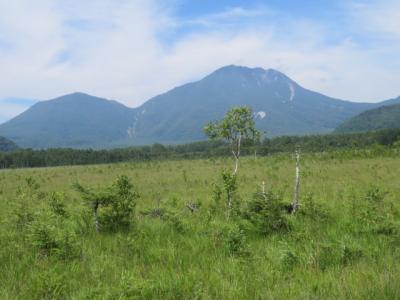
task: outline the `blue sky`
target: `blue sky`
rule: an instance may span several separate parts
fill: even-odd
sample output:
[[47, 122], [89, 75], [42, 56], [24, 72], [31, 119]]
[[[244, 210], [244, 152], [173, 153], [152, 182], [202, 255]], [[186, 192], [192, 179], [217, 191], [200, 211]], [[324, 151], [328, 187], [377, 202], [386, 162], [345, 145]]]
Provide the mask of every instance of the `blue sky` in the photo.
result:
[[0, 0], [0, 123], [25, 109], [27, 104], [1, 100], [9, 98], [47, 99], [75, 91], [80, 91], [120, 101], [129, 106], [137, 106], [149, 98], [186, 82], [199, 79], [221, 66], [230, 64], [279, 69], [303, 86], [334, 97], [358, 101], [376, 101], [400, 95], [400, 1], [394, 0], [279, 1], [207, 0], [94, 0], [90, 1], [70, 0]]
[[202, 1], [177, 1], [175, 10], [178, 15], [185, 18], [199, 17], [205, 14], [209, 14], [231, 9], [236, 7], [240, 7], [246, 9], [261, 7], [269, 8], [274, 10], [287, 13], [293, 16], [308, 17], [314, 18], [325, 14], [336, 13], [339, 8], [346, 2], [336, 1], [326, 1], [328, 0], [315, 1], [303, 0], [305, 1], [293, 0], [286, 1], [278, 0], [261, 1], [259, 0], [221, 0], [219, 1], [206, 0]]

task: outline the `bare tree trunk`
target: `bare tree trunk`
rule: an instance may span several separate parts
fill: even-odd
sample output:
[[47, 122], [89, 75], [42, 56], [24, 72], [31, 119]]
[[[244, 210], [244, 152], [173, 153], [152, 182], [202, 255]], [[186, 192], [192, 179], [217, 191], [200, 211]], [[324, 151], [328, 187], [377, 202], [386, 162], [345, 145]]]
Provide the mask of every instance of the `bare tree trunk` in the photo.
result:
[[265, 194], [265, 181], [263, 181], [262, 184], [262, 194]]
[[93, 215], [95, 224], [95, 228], [96, 232], [99, 232], [99, 224], [97, 212], [99, 204], [100, 203], [96, 202], [94, 203], [93, 204]]
[[239, 159], [236, 155], [235, 157], [235, 168], [233, 174], [236, 175], [238, 170], [239, 160]]
[[239, 162], [240, 153], [241, 143], [241, 135], [239, 135], [239, 136], [236, 147], [236, 151], [235, 151], [232, 146], [232, 152], [234, 156], [235, 160], [235, 168], [233, 174], [234, 175], [236, 175], [238, 170]]
[[296, 173], [294, 191], [294, 196], [292, 204], [292, 214], [294, 214], [297, 210], [299, 206], [299, 199], [300, 179], [300, 151], [298, 150], [295, 151], [296, 167]]
[[227, 219], [229, 219], [231, 213], [232, 207], [232, 201], [233, 201], [232, 197], [232, 193], [230, 192], [228, 192], [228, 208], [227, 215]]

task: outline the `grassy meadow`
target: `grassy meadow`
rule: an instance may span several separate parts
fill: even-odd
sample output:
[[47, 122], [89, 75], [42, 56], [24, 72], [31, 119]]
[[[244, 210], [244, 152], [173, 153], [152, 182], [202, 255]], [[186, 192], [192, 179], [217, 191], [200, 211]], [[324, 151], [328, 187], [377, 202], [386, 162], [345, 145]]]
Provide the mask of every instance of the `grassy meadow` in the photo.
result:
[[[279, 223], [265, 226], [261, 216], [253, 217], [255, 212], [249, 212], [249, 206], [256, 192], [260, 192], [262, 181], [279, 205], [292, 202], [294, 179], [294, 160], [290, 154], [255, 158], [243, 157], [238, 171], [235, 214], [227, 218], [221, 175], [221, 170], [233, 168], [233, 160], [229, 158], [138, 162], [103, 165], [7, 170], [0, 171], [0, 299], [396, 299], [400, 298], [400, 157], [345, 158], [338, 151], [335, 155], [315, 154], [304, 154], [301, 159], [301, 208], [294, 216], [282, 210], [274, 212]], [[99, 188], [110, 185], [121, 175], [126, 175], [140, 196], [136, 201], [133, 223], [128, 229], [96, 232], [90, 207], [73, 186], [77, 182], [84, 187]], [[197, 208], [193, 213], [186, 204], [192, 204]]]

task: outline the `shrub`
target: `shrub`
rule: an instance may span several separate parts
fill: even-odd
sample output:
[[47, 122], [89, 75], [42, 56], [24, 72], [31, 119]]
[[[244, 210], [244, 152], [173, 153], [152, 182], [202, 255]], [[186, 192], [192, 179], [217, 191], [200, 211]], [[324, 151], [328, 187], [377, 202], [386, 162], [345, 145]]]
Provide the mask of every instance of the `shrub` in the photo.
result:
[[238, 226], [232, 226], [227, 232], [225, 238], [225, 242], [227, 249], [231, 255], [240, 255], [242, 256], [248, 253], [246, 245], [246, 236], [244, 230]]
[[217, 212], [221, 210], [222, 202], [223, 198], [225, 198], [224, 208], [228, 219], [232, 214], [237, 212], [238, 208], [238, 201], [236, 193], [237, 189], [237, 176], [227, 171], [223, 171], [221, 174], [222, 180], [222, 186], [215, 184], [213, 191], [213, 198], [214, 202], [211, 208], [213, 212]]
[[27, 226], [33, 222], [35, 216], [34, 215], [32, 208], [25, 204], [26, 203], [21, 202], [14, 211], [14, 214], [16, 218], [16, 224], [19, 229], [23, 229]]
[[223, 173], [222, 171], [223, 186], [226, 196], [226, 204], [228, 208], [228, 209], [232, 209], [235, 205], [234, 200], [235, 200], [235, 196], [237, 189], [237, 176], [234, 174], [229, 173], [228, 171], [224, 171]]
[[373, 186], [366, 191], [365, 195], [357, 205], [353, 204], [352, 211], [353, 209], [353, 214], [357, 221], [356, 230], [362, 232], [372, 232], [378, 234], [391, 235], [398, 232], [398, 224], [396, 221], [396, 209], [385, 201], [386, 192], [382, 191], [379, 187]]
[[54, 215], [49, 214], [46, 212], [42, 212], [32, 223], [29, 227], [28, 237], [33, 247], [35, 247], [43, 256], [54, 256], [61, 259], [71, 259], [78, 258], [81, 254], [81, 247], [78, 236], [75, 229], [75, 224], [70, 221]]
[[120, 176], [113, 185], [109, 192], [111, 196], [105, 208], [101, 217], [102, 222], [104, 227], [108, 227], [110, 229], [126, 228], [133, 224], [136, 204], [135, 200], [139, 197], [137, 193], [133, 191], [133, 187], [126, 176]]
[[261, 192], [255, 193], [252, 200], [248, 204], [248, 216], [259, 232], [263, 234], [268, 234], [278, 232], [285, 232], [289, 231], [291, 227], [287, 215], [287, 210], [285, 205], [277, 195], [270, 191], [265, 193]]
[[67, 213], [64, 201], [64, 195], [60, 193], [52, 193], [50, 196], [50, 206], [53, 213], [61, 217], [68, 217], [68, 213]]
[[307, 193], [304, 198], [303, 205], [303, 209], [299, 211], [300, 215], [302, 215], [314, 221], [318, 221], [319, 222], [327, 220], [329, 217], [328, 209], [321, 204], [316, 202], [312, 193]]
[[109, 187], [97, 189], [91, 189], [85, 188], [78, 184], [75, 184], [75, 188], [81, 193], [83, 199], [91, 206], [95, 221], [96, 230], [100, 229], [105, 230], [114, 231], [120, 229], [128, 229], [134, 222], [136, 201], [139, 197], [139, 195], [134, 189], [127, 176], [124, 175], [117, 178], [117, 180]]
[[223, 193], [223, 190], [221, 186], [217, 184], [213, 184], [213, 194], [212, 199], [213, 201], [211, 205], [211, 213], [216, 214], [214, 213], [219, 213], [221, 210], [221, 205]]
[[281, 265], [284, 270], [289, 271], [293, 269], [299, 262], [299, 258], [295, 251], [289, 248], [287, 248], [282, 251], [280, 259]]

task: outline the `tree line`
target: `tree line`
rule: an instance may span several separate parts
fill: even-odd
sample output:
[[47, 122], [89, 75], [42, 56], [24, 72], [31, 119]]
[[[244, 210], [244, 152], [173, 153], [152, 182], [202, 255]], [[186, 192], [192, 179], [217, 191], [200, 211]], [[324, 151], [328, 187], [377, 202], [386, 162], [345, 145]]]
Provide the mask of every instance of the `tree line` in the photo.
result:
[[[41, 150], [21, 149], [11, 152], [0, 152], [0, 169], [11, 168], [46, 167], [55, 166], [78, 165], [112, 163], [130, 161], [144, 161], [156, 159], [186, 159], [228, 156], [232, 155], [231, 149], [228, 142], [210, 140], [178, 145], [169, 145], [155, 144], [147, 146], [139, 146], [107, 150], [80, 149], [60, 148]], [[310, 152], [319, 152], [343, 149], [363, 149], [372, 147], [376, 145], [387, 146], [400, 145], [400, 129], [387, 129], [382, 131], [348, 134], [334, 134], [299, 136], [285, 136], [270, 138], [265, 138], [259, 142], [248, 139], [242, 140], [241, 155], [267, 155], [277, 153], [292, 153], [299, 147], [303, 153]]]

